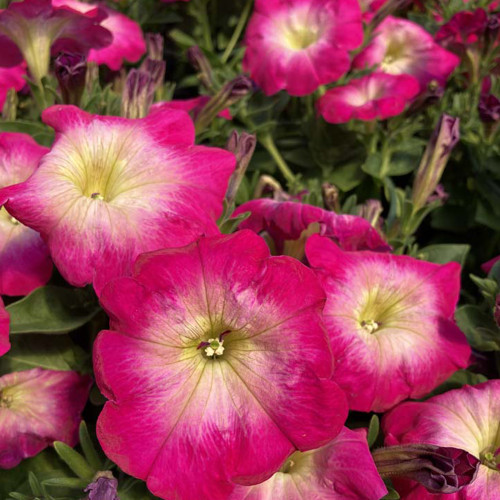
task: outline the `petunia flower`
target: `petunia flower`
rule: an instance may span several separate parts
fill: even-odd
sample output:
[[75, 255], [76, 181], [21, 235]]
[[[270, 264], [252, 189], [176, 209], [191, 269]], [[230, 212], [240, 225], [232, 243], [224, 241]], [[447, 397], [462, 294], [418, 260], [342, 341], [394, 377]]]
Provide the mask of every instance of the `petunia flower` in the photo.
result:
[[410, 402], [402, 404], [386, 415], [382, 421], [382, 425], [386, 438], [386, 444], [428, 443], [440, 446], [453, 447], [465, 450], [481, 461], [476, 479], [456, 494], [431, 495], [423, 487], [412, 481], [404, 480], [395, 480], [395, 485], [403, 500], [498, 500], [500, 496], [500, 436], [498, 432], [500, 425], [500, 380], [491, 380], [474, 386], [466, 386], [431, 398], [424, 402]]
[[52, 4], [57, 7], [61, 7], [66, 6], [83, 14], [87, 14], [95, 9], [96, 5], [108, 15], [101, 22], [101, 26], [110, 31], [112, 35], [112, 41], [108, 46], [101, 48], [91, 49], [88, 56], [88, 61], [94, 61], [99, 65], [106, 64], [112, 71], [117, 71], [122, 67], [124, 60], [133, 63], [137, 62], [146, 52], [146, 43], [141, 29], [138, 23], [129, 18], [123, 14], [103, 4], [89, 4], [81, 2], [77, 0], [52, 0]]
[[265, 234], [276, 255], [285, 254], [303, 261], [305, 254], [305, 242], [311, 234], [319, 233], [332, 239], [346, 250], [369, 250], [386, 251], [391, 249], [375, 229], [363, 218], [350, 215], [340, 215], [311, 205], [290, 201], [280, 201], [265, 198], [245, 202], [233, 212], [233, 217], [246, 212], [251, 212], [251, 216], [239, 224], [239, 229], [249, 229], [257, 233]]
[[312, 267], [317, 270], [327, 295], [324, 316], [336, 364], [335, 379], [345, 391], [352, 410], [383, 412], [406, 398], [418, 398], [427, 394], [457, 370], [467, 366], [470, 352], [465, 336], [454, 323], [453, 316], [460, 289], [460, 267], [456, 262], [440, 265], [418, 260], [411, 257], [365, 251], [345, 252], [327, 238], [314, 235], [307, 242], [306, 255]]
[[279, 471], [266, 481], [258, 485], [252, 486], [238, 486], [230, 496], [228, 500], [357, 500], [379, 500], [387, 494], [387, 489], [376, 469], [366, 441], [366, 432], [362, 429], [354, 431], [344, 427], [338, 436], [329, 443], [321, 448], [304, 453], [296, 452], [287, 459]]
[[241, 231], [233, 235], [202, 238], [187, 247], [162, 250], [143, 255], [137, 260], [132, 277], [113, 280], [102, 290], [101, 303], [111, 317], [110, 330], [101, 332], [94, 345], [94, 365], [98, 386], [108, 401], [98, 419], [97, 434], [106, 455], [128, 474], [145, 480], [152, 493], [163, 498], [190, 500], [197, 498], [227, 499], [234, 482], [248, 485], [266, 481], [295, 449], [306, 451], [325, 445], [340, 432], [347, 413], [345, 396], [331, 380], [332, 359], [321, 319], [324, 294], [313, 272], [298, 261], [287, 257], [271, 257], [263, 239], [249, 231]]
[[318, 111], [328, 123], [345, 123], [353, 119], [368, 121], [376, 119], [385, 119], [402, 113], [407, 105], [419, 94], [420, 88], [418, 80], [410, 75], [393, 75], [379, 72], [370, 74], [358, 79], [353, 79], [343, 86], [335, 87], [327, 91], [317, 102]]
[[459, 63], [459, 58], [454, 54], [444, 49], [438, 45], [427, 31], [417, 24], [404, 19], [388, 16], [375, 30], [372, 40], [353, 61], [353, 67], [360, 68], [376, 66], [378, 70], [393, 75], [408, 74], [414, 76], [419, 82], [423, 91], [431, 81], [435, 80], [440, 84], [444, 84], [447, 79]]
[[81, 420], [81, 413], [85, 405], [92, 382], [89, 376], [83, 376], [71, 371], [56, 371], [37, 368], [29, 370], [11, 373], [0, 377], [0, 468], [9, 469], [19, 464], [21, 460], [35, 455], [56, 441], [61, 441], [73, 447], [78, 442], [78, 427]]
[[249, 23], [245, 37], [246, 50], [243, 62], [243, 67], [268, 96], [284, 89], [291, 95], [300, 96], [310, 94], [321, 85], [336, 81], [349, 69], [350, 61], [348, 51], [359, 47], [363, 40], [363, 33], [360, 7], [357, 0], [257, 0], [252, 18]]
[[57, 7], [52, 5], [51, 0], [25, 0], [21, 2], [11, 2], [8, 7], [0, 12], [0, 41], [2, 48], [0, 55], [0, 66], [13, 66], [21, 63], [24, 57], [32, 77], [38, 83], [48, 73], [51, 54], [57, 55], [60, 51], [86, 53], [92, 48], [100, 48], [110, 44], [112, 39], [111, 33], [99, 24], [106, 15], [101, 9], [94, 7], [84, 15], [68, 7]]
[[127, 272], [133, 261], [140, 253], [166, 247], [188, 244], [202, 234], [219, 234], [215, 222], [222, 211], [222, 202], [235, 162], [234, 154], [220, 149], [194, 145], [194, 127], [187, 114], [181, 111], [163, 110], [143, 119], [134, 120], [110, 116], [91, 115], [73, 106], [53, 106], [43, 111], [42, 120], [56, 130], [56, 140], [51, 150], [42, 160], [39, 167], [25, 183], [0, 190], [0, 201], [7, 199], [6, 208], [13, 217], [39, 232], [47, 243], [54, 262], [65, 279], [74, 286], [82, 286], [93, 282], [97, 293], [109, 279]]
[[7, 68], [0, 67], [0, 115], [3, 108], [7, 95], [8, 91], [12, 88], [18, 91], [22, 90], [26, 84], [25, 76], [26, 74], [26, 65], [23, 63], [19, 64], [19, 65]]
[[9, 333], [9, 315], [4, 306], [2, 299], [0, 297], [0, 356], [1, 356], [10, 350]]
[[[36, 231], [22, 224], [12, 216], [2, 207], [0, 211], [0, 294], [13, 296], [26, 295], [34, 289], [47, 283], [52, 273], [52, 263], [47, 246]], [[36, 170], [41, 159], [50, 149], [38, 145], [27, 133], [0, 133], [0, 188], [24, 182]]]

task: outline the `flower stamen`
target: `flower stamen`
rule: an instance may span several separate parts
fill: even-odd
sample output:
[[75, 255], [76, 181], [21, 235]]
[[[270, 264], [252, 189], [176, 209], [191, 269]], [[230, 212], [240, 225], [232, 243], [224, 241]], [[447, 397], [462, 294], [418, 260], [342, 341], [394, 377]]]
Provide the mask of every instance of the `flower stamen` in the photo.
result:
[[381, 323], [378, 322], [373, 320], [362, 320], [360, 324], [362, 325], [360, 326], [370, 334], [372, 334], [380, 328], [381, 324]]

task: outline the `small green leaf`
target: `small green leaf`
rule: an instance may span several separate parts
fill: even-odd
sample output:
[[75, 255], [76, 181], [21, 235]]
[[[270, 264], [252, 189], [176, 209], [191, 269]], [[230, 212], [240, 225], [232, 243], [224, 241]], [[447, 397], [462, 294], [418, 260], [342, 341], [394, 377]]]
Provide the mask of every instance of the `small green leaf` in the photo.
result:
[[493, 313], [489, 314], [484, 313], [481, 309], [473, 305], [466, 305], [458, 308], [455, 314], [456, 321], [459, 327], [465, 334], [470, 345], [474, 348], [480, 351], [500, 351], [500, 330], [494, 320]]
[[37, 289], [27, 296], [20, 300], [11, 304], [6, 308], [10, 316], [10, 334], [40, 333], [53, 334], [63, 334], [80, 327], [89, 321], [100, 309], [94, 294], [89, 289], [67, 288], [49, 285]]
[[397, 500], [401, 497], [400, 496], [396, 490], [390, 487], [387, 487], [388, 491], [388, 493], [384, 496], [382, 500]]
[[77, 478], [67, 478], [61, 477], [63, 478], [53, 478], [42, 481], [43, 486], [53, 487], [68, 488], [82, 490], [90, 483], [86, 480]]
[[0, 121], [0, 131], [5, 132], [18, 132], [27, 134], [33, 137], [41, 145], [49, 146], [52, 144], [54, 137], [54, 131], [49, 127], [39, 122], [33, 122], [21, 120], [14, 121]]
[[374, 444], [379, 434], [380, 426], [380, 422], [378, 416], [374, 414], [371, 418], [370, 421], [368, 429], [367, 439], [369, 447], [371, 448]]
[[83, 456], [61, 441], [56, 441], [54, 444], [54, 448], [58, 455], [79, 478], [91, 482], [97, 470], [94, 470], [88, 463]]
[[439, 264], [445, 264], [453, 261], [458, 263], [463, 267], [470, 249], [470, 245], [462, 244], [435, 244], [437, 245], [432, 245], [419, 249], [416, 256], [417, 258]]
[[29, 484], [34, 496], [43, 496], [44, 494], [42, 487], [35, 474], [31, 471], [30, 471], [28, 475], [28, 478]]
[[33, 500], [33, 498], [34, 497], [23, 494], [15, 492], [11, 492], [9, 495], [9, 497], [14, 499], [17, 500]]
[[103, 466], [102, 462], [91, 438], [85, 421], [82, 420], [80, 424], [79, 431], [80, 444], [84, 453], [85, 457], [90, 465], [96, 470], [101, 470]]

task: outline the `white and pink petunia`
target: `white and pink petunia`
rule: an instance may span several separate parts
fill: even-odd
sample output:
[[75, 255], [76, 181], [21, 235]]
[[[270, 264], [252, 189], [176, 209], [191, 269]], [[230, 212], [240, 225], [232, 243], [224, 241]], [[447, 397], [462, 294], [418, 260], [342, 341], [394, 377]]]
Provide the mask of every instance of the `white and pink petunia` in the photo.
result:
[[[113, 38], [111, 44], [103, 48], [91, 49], [88, 55], [88, 60], [93, 61], [99, 65], [105, 64], [112, 70], [117, 71], [122, 67], [124, 60], [133, 63], [138, 61], [146, 52], [146, 45], [141, 28], [138, 23], [119, 12], [102, 4], [97, 5], [108, 15], [101, 21], [100, 25], [111, 32]], [[90, 12], [95, 8], [95, 4], [84, 3], [77, 0], [52, 0], [52, 4], [57, 7], [66, 6], [84, 14]]]
[[312, 271], [295, 259], [287, 257], [271, 257], [263, 239], [248, 230], [233, 235], [202, 238], [187, 247], [149, 252], [138, 259], [132, 276], [112, 280], [103, 291], [100, 302], [111, 317], [110, 331], [101, 331], [94, 346], [94, 367], [99, 388], [108, 399], [97, 425], [98, 438], [107, 456], [129, 474], [144, 480], [153, 494], [168, 499], [191, 500], [197, 498], [226, 499], [236, 483], [247, 485], [260, 483], [273, 475], [294, 450], [306, 451], [325, 445], [339, 433], [347, 415], [345, 395], [331, 379], [332, 359], [321, 316], [325, 298], [319, 283]]
[[460, 266], [456, 263], [440, 265], [418, 260], [410, 257], [366, 251], [350, 252], [343, 251], [329, 239], [314, 234], [306, 243], [306, 255], [312, 267], [317, 270], [327, 295], [324, 313], [326, 327], [330, 336], [335, 363], [335, 379], [346, 392], [351, 409], [361, 411], [385, 411], [405, 399], [422, 397], [448, 378], [454, 371], [467, 367], [471, 350], [464, 335], [452, 320], [460, 289]]
[[109, 279], [127, 273], [135, 258], [141, 253], [162, 248], [188, 244], [202, 234], [219, 234], [215, 221], [222, 212], [222, 202], [235, 162], [234, 155], [221, 149], [194, 145], [194, 126], [186, 112], [166, 109], [142, 119], [135, 120], [109, 116], [92, 115], [72, 106], [54, 106], [43, 111], [42, 120], [56, 130], [56, 140], [50, 152], [43, 157], [39, 167], [26, 182], [0, 190], [0, 196], [10, 214], [24, 224], [38, 231], [47, 243], [54, 262], [65, 279], [74, 286], [83, 286], [92, 282], [98, 292]]
[[318, 233], [330, 238], [346, 250], [364, 250], [387, 251], [391, 248], [371, 225], [368, 221], [360, 217], [349, 215], [341, 215], [310, 205], [298, 202], [288, 201], [280, 201], [264, 198], [250, 201], [241, 205], [233, 212], [234, 217], [249, 211], [251, 215], [238, 226], [242, 229], [249, 229], [264, 236], [270, 245], [274, 254], [292, 256], [300, 260], [304, 260], [305, 254], [305, 242], [310, 235]]
[[266, 481], [258, 485], [252, 486], [238, 486], [227, 500], [379, 500], [387, 494], [387, 489], [377, 470], [366, 441], [366, 432], [362, 429], [354, 431], [344, 427], [338, 436], [326, 445], [318, 449], [303, 453], [298, 451], [292, 454], [285, 462], [279, 471]]
[[0, 55], [0, 65], [9, 67], [21, 64], [25, 59], [32, 78], [38, 83], [48, 74], [51, 54], [55, 55], [61, 51], [82, 53], [87, 54], [91, 48], [101, 48], [110, 44], [112, 40], [111, 33], [99, 24], [106, 15], [101, 8], [94, 6], [84, 14], [66, 6], [57, 7], [52, 4], [51, 0], [26, 0], [19, 2], [11, 2], [8, 7], [0, 12], [0, 41], [2, 48]]
[[382, 424], [387, 445], [418, 443], [427, 443], [439, 446], [453, 447], [465, 450], [481, 461], [476, 479], [462, 490], [453, 494], [434, 495], [429, 493], [417, 483], [409, 480], [396, 480], [395, 485], [403, 500], [500, 500], [500, 380], [491, 380], [475, 386], [466, 386], [431, 398], [424, 402], [410, 402], [401, 404], [384, 417]]
[[459, 63], [459, 58], [454, 54], [444, 49], [435, 42], [431, 34], [414, 22], [404, 19], [388, 16], [374, 31], [372, 40], [353, 61], [353, 68], [376, 67], [378, 71], [394, 75], [408, 74], [414, 76], [419, 82], [422, 91], [429, 83], [434, 80], [441, 85], [444, 85], [447, 79]]
[[378, 72], [349, 81], [346, 85], [335, 87], [327, 91], [319, 100], [317, 104], [318, 111], [328, 123], [345, 123], [353, 119], [368, 121], [379, 119], [385, 119], [402, 113], [406, 107], [420, 92], [420, 86], [417, 79], [409, 75], [394, 75]]
[[268, 96], [284, 89], [291, 95], [300, 96], [310, 94], [321, 85], [336, 81], [349, 69], [350, 63], [349, 51], [359, 47], [363, 40], [363, 33], [360, 7], [357, 0], [257, 0], [245, 37], [246, 50], [243, 62], [243, 67]]
[[[0, 294], [15, 296], [28, 294], [34, 289], [47, 283], [52, 273], [52, 263], [47, 245], [43, 241], [39, 233], [22, 224], [9, 214], [3, 206], [0, 210]], [[50, 149], [38, 145], [28, 134], [14, 133], [0, 133], [0, 187], [4, 187], [17, 184], [26, 180], [37, 168], [41, 159]]]
[[78, 442], [78, 429], [81, 419], [81, 413], [86, 403], [92, 381], [91, 377], [71, 371], [56, 371], [36, 368], [31, 370], [11, 373], [0, 377], [0, 468], [7, 469], [13, 468], [25, 458], [32, 457], [56, 441], [61, 441], [73, 447]]

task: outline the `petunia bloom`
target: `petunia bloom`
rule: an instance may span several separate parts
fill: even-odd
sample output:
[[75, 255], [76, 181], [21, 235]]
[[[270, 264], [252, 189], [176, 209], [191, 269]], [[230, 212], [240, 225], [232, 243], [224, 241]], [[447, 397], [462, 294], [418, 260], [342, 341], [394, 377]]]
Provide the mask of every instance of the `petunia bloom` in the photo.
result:
[[317, 233], [332, 239], [346, 250], [369, 250], [386, 251], [391, 249], [376, 230], [363, 218], [350, 215], [341, 215], [313, 206], [297, 202], [287, 201], [279, 201], [265, 198], [250, 201], [243, 204], [234, 211], [233, 217], [246, 212], [251, 212], [249, 218], [240, 223], [239, 228], [251, 230], [265, 235], [275, 254], [285, 254], [303, 261], [305, 254], [305, 242], [310, 235]]
[[418, 80], [409, 75], [393, 75], [379, 72], [367, 75], [361, 78], [349, 81], [346, 85], [333, 88], [327, 91], [317, 102], [318, 111], [328, 123], [345, 123], [353, 119], [368, 121], [376, 119], [385, 119], [402, 113], [413, 98], [419, 94], [420, 88]]
[[97, 293], [110, 278], [127, 273], [133, 261], [140, 253], [166, 247], [188, 244], [202, 234], [219, 234], [215, 222], [222, 211], [222, 202], [235, 162], [234, 154], [220, 149], [194, 145], [194, 126], [187, 114], [181, 111], [163, 110], [143, 119], [132, 120], [117, 117], [92, 115], [72, 106], [54, 106], [43, 111], [42, 120], [56, 129], [56, 140], [50, 152], [43, 157], [39, 167], [26, 182], [0, 190], [0, 199], [8, 199], [5, 206], [13, 217], [39, 232], [47, 243], [54, 262], [65, 279], [74, 286], [82, 286], [93, 282]]
[[92, 382], [90, 376], [83, 376], [71, 371], [57, 371], [35, 368], [35, 369], [7, 374], [0, 378], [0, 468], [7, 469], [15, 467], [23, 459], [37, 454], [55, 441], [61, 441], [73, 447], [78, 442], [78, 429], [81, 418], [81, 413], [85, 405]]
[[94, 7], [84, 15], [68, 7], [57, 7], [52, 5], [51, 0], [25, 0], [21, 2], [11, 2], [8, 7], [0, 12], [0, 41], [2, 45], [2, 50], [0, 54], [0, 66], [13, 66], [21, 63], [24, 57], [34, 81], [39, 82], [48, 73], [51, 54], [56, 54], [61, 51], [82, 53], [86, 55], [91, 48], [100, 48], [110, 44], [112, 39], [111, 33], [98, 24], [106, 15], [101, 9]]
[[10, 349], [9, 334], [9, 315], [4, 306], [3, 302], [0, 297], [0, 356], [6, 353]]
[[22, 90], [26, 84], [25, 76], [26, 74], [25, 64], [23, 63], [16, 66], [7, 68], [0, 67], [0, 114], [2, 110], [7, 96], [8, 91], [12, 88], [18, 91]]
[[291, 95], [300, 96], [310, 94], [320, 86], [337, 80], [349, 69], [350, 61], [348, 51], [359, 47], [363, 40], [363, 35], [360, 6], [356, 0], [257, 0], [252, 18], [249, 23], [245, 37], [246, 50], [243, 62], [243, 67], [268, 96], [284, 89]]
[[297, 260], [286, 257], [271, 257], [263, 239], [249, 231], [240, 231], [233, 235], [202, 238], [187, 247], [152, 252], [139, 257], [132, 276], [112, 280], [102, 292], [101, 303], [111, 317], [110, 330], [101, 332], [94, 346], [94, 367], [98, 385], [108, 401], [98, 419], [97, 434], [106, 455], [128, 474], [146, 480], [151, 493], [166, 499], [192, 500], [196, 498], [227, 499], [235, 483], [250, 485], [267, 480], [294, 450], [307, 451], [326, 444], [340, 432], [347, 414], [345, 396], [331, 379], [332, 359], [321, 319], [325, 296], [313, 272]]
[[296, 452], [287, 459], [279, 471], [266, 481], [258, 485], [252, 486], [238, 486], [230, 496], [228, 500], [348, 500], [378, 500], [387, 494], [387, 490], [375, 466], [366, 441], [366, 432], [362, 429], [354, 431], [344, 427], [338, 436], [329, 443], [321, 448], [304, 453]]
[[306, 255], [312, 267], [317, 270], [327, 295], [324, 313], [326, 327], [330, 336], [336, 369], [336, 381], [345, 391], [352, 410], [383, 412], [405, 399], [422, 397], [448, 378], [453, 372], [468, 365], [470, 350], [465, 337], [452, 320], [460, 289], [460, 267], [456, 262], [440, 265], [418, 260], [411, 257], [365, 251], [345, 252], [327, 238], [314, 235], [306, 243]]
[[440, 446], [453, 447], [465, 450], [481, 461], [476, 479], [458, 493], [438, 496], [428, 493], [423, 487], [412, 481], [398, 480], [395, 484], [403, 500], [498, 500], [500, 496], [500, 437], [498, 433], [500, 426], [500, 380], [492, 380], [473, 386], [466, 386], [431, 398], [424, 402], [410, 402], [400, 405], [384, 417], [382, 425], [386, 438], [386, 444], [428, 443]]
[[[26, 295], [34, 289], [47, 283], [52, 273], [52, 262], [50, 258], [48, 248], [38, 233], [32, 229], [20, 223], [14, 218], [2, 207], [0, 213], [0, 294], [13, 296]], [[0, 133], [0, 187], [8, 186], [23, 182], [36, 170], [41, 159], [50, 149], [38, 145], [28, 134], [14, 133]]]
[[459, 58], [454, 54], [440, 47], [429, 33], [417, 24], [407, 20], [389, 16], [375, 29], [373, 39], [353, 61], [353, 67], [360, 68], [376, 66], [379, 71], [395, 75], [406, 74], [414, 76], [419, 81], [422, 91], [431, 81], [435, 80], [442, 86], [459, 63]]
[[[122, 67], [124, 59], [132, 63], [136, 62], [146, 53], [146, 43], [141, 29], [138, 23], [119, 12], [104, 5], [98, 4], [99, 6], [107, 15], [101, 22], [101, 26], [110, 31], [112, 35], [112, 41], [108, 46], [101, 48], [91, 49], [88, 56], [88, 61], [93, 61], [100, 65], [105, 64], [112, 70], [117, 71]], [[52, 0], [52, 4], [57, 7], [67, 6], [85, 15], [95, 9], [95, 5], [84, 3], [77, 0]]]

